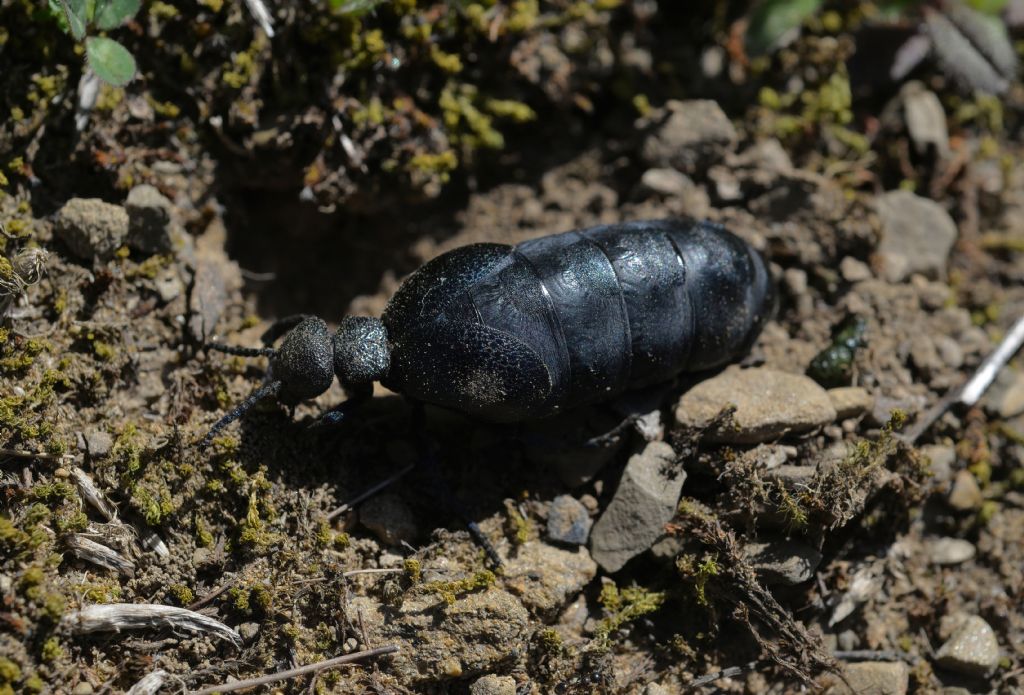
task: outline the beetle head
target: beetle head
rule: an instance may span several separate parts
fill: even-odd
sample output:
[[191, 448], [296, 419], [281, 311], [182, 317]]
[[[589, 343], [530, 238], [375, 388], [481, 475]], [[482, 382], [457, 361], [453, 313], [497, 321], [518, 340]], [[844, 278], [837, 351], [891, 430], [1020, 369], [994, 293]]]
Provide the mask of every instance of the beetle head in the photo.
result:
[[385, 327], [379, 319], [367, 317], [345, 317], [341, 322], [333, 340], [334, 370], [344, 386], [368, 384], [381, 379], [387, 374], [390, 366], [390, 348]]
[[330, 386], [334, 377], [332, 340], [326, 324], [321, 318], [307, 317], [286, 334], [279, 349], [272, 354], [270, 360], [270, 375], [273, 380], [280, 382], [279, 400], [288, 405], [293, 405], [324, 393]]

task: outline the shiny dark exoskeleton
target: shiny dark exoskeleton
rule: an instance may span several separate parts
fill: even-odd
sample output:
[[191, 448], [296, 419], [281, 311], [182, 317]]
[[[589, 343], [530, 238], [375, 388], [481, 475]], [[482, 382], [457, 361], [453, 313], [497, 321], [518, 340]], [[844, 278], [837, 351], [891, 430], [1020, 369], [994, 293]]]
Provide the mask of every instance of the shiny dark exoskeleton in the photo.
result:
[[[488, 421], [513, 422], [547, 416], [585, 404], [607, 400], [626, 391], [670, 379], [684, 371], [701, 371], [733, 361], [747, 351], [773, 310], [774, 286], [763, 257], [745, 242], [720, 226], [685, 219], [616, 224], [538, 238], [516, 245], [476, 244], [458, 248], [428, 262], [404, 282], [380, 318], [346, 317], [333, 337], [322, 319], [298, 316], [283, 325], [288, 331], [279, 349], [248, 350], [218, 346], [230, 352], [271, 356], [271, 381], [215, 426], [211, 436], [262, 396], [274, 394], [283, 402], [294, 403], [324, 393], [336, 374], [349, 392], [366, 397], [374, 381], [416, 400], [452, 408]], [[270, 334], [270, 343], [283, 332], [279, 329]]]

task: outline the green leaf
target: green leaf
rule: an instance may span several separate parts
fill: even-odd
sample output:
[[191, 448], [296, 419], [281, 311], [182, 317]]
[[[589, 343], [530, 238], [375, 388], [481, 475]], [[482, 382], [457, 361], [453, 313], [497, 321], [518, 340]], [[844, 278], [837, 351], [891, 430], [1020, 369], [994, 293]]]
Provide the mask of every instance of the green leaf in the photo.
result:
[[749, 54], [758, 55], [768, 52], [787, 38], [787, 34], [795, 33], [804, 21], [820, 9], [824, 0], [764, 0], [754, 8], [750, 16], [746, 39], [746, 47]]
[[109, 30], [115, 28], [135, 15], [140, 8], [141, 0], [97, 0], [94, 21], [97, 27], [102, 30]]
[[77, 40], [81, 40], [85, 37], [86, 21], [86, 4], [85, 0], [59, 0], [62, 14], [67, 24], [67, 27], [73, 37]]
[[88, 37], [86, 41], [86, 51], [89, 63], [92, 68], [99, 78], [112, 85], [118, 87], [126, 85], [134, 77], [136, 70], [136, 64], [134, 58], [124, 46], [112, 39], [101, 37]]

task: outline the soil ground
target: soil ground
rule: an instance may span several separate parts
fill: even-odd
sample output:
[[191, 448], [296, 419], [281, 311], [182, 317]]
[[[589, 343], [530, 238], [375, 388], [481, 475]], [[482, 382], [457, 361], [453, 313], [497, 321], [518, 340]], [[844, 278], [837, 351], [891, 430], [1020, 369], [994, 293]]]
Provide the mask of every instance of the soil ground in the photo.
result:
[[[540, 3], [542, 20], [518, 30], [512, 8], [494, 33], [465, 36], [440, 4], [402, 3], [355, 18], [299, 5], [270, 46], [241, 9], [203, 3], [198, 14], [153, 1], [127, 29], [142, 75], [124, 90], [105, 88], [85, 130], [74, 130], [76, 86], [82, 68], [68, 37], [5, 0], [2, 15], [13, 36], [1, 56], [11, 115], [0, 140], [2, 257], [26, 282], [0, 295], [0, 692], [121, 692], [157, 669], [170, 674], [164, 692], [191, 691], [393, 643], [401, 652], [280, 683], [284, 692], [496, 693], [482, 675], [511, 676], [517, 693], [840, 692], [845, 663], [905, 663], [910, 692], [1020, 692], [1024, 685], [1024, 413], [1017, 357], [981, 405], [945, 414], [914, 447], [901, 444], [888, 430], [918, 416], [972, 372], [1024, 310], [1024, 182], [1019, 135], [1024, 92], [1016, 82], [1000, 99], [969, 95], [929, 62], [911, 77], [941, 105], [947, 142], [918, 149], [907, 126], [904, 83], [852, 82], [845, 65], [857, 51], [857, 11], [843, 9], [838, 27], [809, 26], [796, 42], [758, 65], [738, 56], [732, 32], [742, 7], [687, 12], [664, 3]], [[596, 518], [608, 507], [628, 458], [645, 447], [640, 432], [628, 429], [593, 480], [568, 487], [551, 461], [590, 455], [578, 442], [616, 422], [605, 406], [535, 429], [485, 425], [440, 409], [428, 408], [426, 426], [448, 482], [507, 562], [495, 573], [458, 518], [437, 502], [432, 474], [418, 467], [352, 510], [330, 512], [418, 459], [410, 406], [382, 389], [358, 417], [334, 429], [311, 428], [318, 413], [345, 398], [340, 386], [292, 411], [268, 401], [255, 408], [204, 452], [195, 445], [214, 422], [261, 383], [267, 362], [201, 350], [205, 338], [252, 347], [273, 319], [299, 312], [319, 314], [333, 325], [345, 314], [379, 315], [402, 278], [431, 257], [465, 243], [509, 242], [596, 224], [682, 215], [719, 221], [766, 254], [779, 286], [779, 307], [743, 364], [803, 374], [849, 315], [864, 318], [864, 339], [840, 385], [863, 387], [874, 404], [836, 422], [759, 446], [716, 443], [675, 423], [675, 403], [698, 378], [673, 383], [657, 407], [687, 478], [669, 540], [612, 575], [596, 567], [587, 548], [554, 544], [544, 531], [553, 498], [570, 493]], [[56, 231], [57, 212], [69, 199], [97, 197], [120, 206], [139, 184], [152, 184], [172, 202], [172, 222], [183, 234], [168, 253], [124, 246], [105, 261], [80, 257]], [[932, 202], [956, 224], [956, 241], [942, 263], [896, 276], [881, 199], [900, 187]], [[81, 608], [106, 602], [187, 606], [238, 630], [240, 649], [209, 634], [161, 628], [83, 635], [67, 622]], [[998, 664], [980, 677], [942, 667], [934, 655], [965, 615], [983, 617], [999, 641]], [[763, 587], [741, 549], [754, 541], [814, 548], [823, 557], [810, 577], [792, 586]], [[504, 140], [493, 149], [466, 86], [530, 106], [534, 125], [493, 119]], [[391, 74], [352, 38], [328, 60], [315, 54], [316, 30], [329, 37], [356, 22], [363, 36], [374, 30], [404, 67]], [[83, 537], [120, 551], [131, 569], [104, 568], [73, 551]], [[423, 15], [435, 22], [444, 54], [406, 47]], [[726, 138], [692, 114], [696, 98], [712, 100], [733, 135]], [[118, 511], [113, 522], [86, 501], [76, 473], [82, 471]], [[938, 539], [967, 540], [967, 559], [936, 563]], [[445, 55], [463, 57], [461, 88], [438, 76]], [[423, 153], [457, 152], [457, 167], [426, 167]], [[39, 278], [23, 265], [33, 248], [47, 252]], [[195, 58], [189, 80], [175, 74], [183, 55]], [[692, 681], [729, 667], [741, 667], [705, 686]], [[772, 474], [780, 451], [795, 479]], [[349, 74], [350, 94], [324, 75]], [[690, 118], [674, 133], [671, 116], [679, 109]], [[672, 137], [691, 138], [671, 160]], [[349, 130], [329, 129], [333, 108]], [[844, 598], [853, 610], [832, 622]], [[288, 72], [288, 46], [301, 64]]]

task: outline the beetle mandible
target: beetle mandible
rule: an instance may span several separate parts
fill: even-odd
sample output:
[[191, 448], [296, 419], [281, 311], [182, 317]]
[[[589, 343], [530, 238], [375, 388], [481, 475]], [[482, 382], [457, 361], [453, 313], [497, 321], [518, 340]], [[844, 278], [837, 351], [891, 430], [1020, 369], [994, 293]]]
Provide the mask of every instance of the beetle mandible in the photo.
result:
[[279, 321], [263, 337], [268, 345], [283, 336], [280, 348], [250, 349], [214, 344], [209, 347], [234, 354], [270, 356], [268, 382], [214, 425], [203, 444], [264, 397], [273, 395], [289, 406], [324, 393], [336, 374], [351, 398], [323, 417], [339, 421], [352, 406], [371, 396], [374, 381], [415, 400], [451, 408], [490, 422], [515, 422], [549, 416], [578, 406], [607, 400], [626, 391], [670, 379], [682, 372], [707, 370], [735, 360], [748, 350], [773, 310], [775, 288], [763, 257], [747, 243], [717, 224], [684, 219], [613, 224], [532, 239], [516, 245], [478, 243], [454, 249], [431, 260], [405, 280], [379, 318], [345, 316], [333, 336], [322, 318], [301, 315]]

